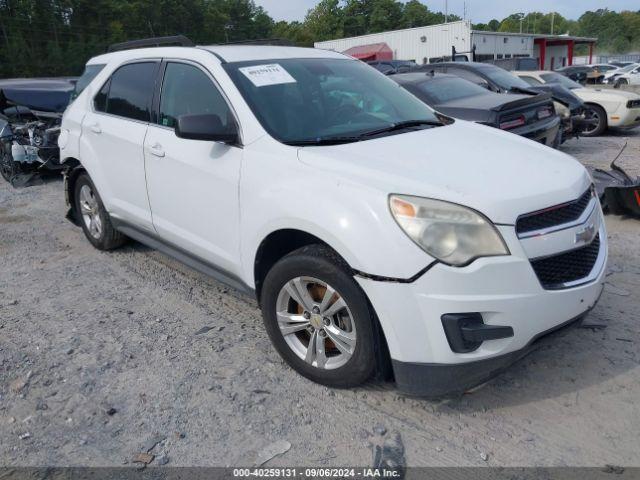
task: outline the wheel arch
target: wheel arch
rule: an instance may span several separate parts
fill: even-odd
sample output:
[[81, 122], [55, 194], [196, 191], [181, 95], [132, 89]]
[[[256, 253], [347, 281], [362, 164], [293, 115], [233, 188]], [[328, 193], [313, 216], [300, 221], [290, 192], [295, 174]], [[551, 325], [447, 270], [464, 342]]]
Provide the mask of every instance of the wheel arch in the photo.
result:
[[[323, 245], [333, 251], [351, 274], [355, 275], [356, 271], [351, 266], [345, 257], [327, 241], [306, 231], [294, 228], [280, 228], [269, 233], [260, 243], [256, 252], [253, 264], [253, 269], [256, 299], [261, 304], [261, 290], [264, 279], [269, 271], [281, 258], [294, 251], [305, 246], [315, 244]], [[365, 291], [358, 285], [368, 304], [373, 316], [374, 339], [376, 343], [377, 379], [391, 380], [393, 376], [391, 365], [391, 359], [383, 327], [376, 313], [373, 305]]]
[[64, 184], [65, 200], [70, 209], [71, 218], [75, 218], [75, 185], [78, 178], [82, 173], [87, 173], [87, 171], [77, 158], [71, 157], [66, 157], [61, 163], [65, 166], [64, 174], [65, 180]]

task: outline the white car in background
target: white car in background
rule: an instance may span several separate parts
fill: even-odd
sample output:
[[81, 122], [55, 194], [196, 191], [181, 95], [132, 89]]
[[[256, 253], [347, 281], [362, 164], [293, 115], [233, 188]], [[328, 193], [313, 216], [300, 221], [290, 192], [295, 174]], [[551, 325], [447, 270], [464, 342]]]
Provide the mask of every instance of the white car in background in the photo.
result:
[[603, 83], [617, 85], [640, 85], [640, 63], [635, 63], [630, 65], [613, 70], [606, 73]]
[[593, 121], [592, 125], [582, 132], [582, 136], [597, 136], [602, 134], [609, 128], [632, 128], [640, 125], [640, 95], [629, 91], [592, 88], [587, 88], [572, 80], [558, 73], [547, 71], [514, 71], [513, 73], [532, 85], [555, 83], [563, 85], [584, 101], [589, 110], [586, 116]]

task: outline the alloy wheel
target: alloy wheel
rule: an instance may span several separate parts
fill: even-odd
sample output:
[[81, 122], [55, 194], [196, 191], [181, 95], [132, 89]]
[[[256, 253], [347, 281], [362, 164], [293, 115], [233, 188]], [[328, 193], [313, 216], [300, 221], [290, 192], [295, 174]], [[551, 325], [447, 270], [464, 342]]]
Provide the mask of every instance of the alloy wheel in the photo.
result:
[[336, 369], [346, 364], [354, 353], [356, 342], [356, 333], [355, 322], [347, 304], [342, 296], [326, 282], [312, 277], [296, 277], [285, 284], [280, 291], [276, 302], [278, 326], [288, 346], [300, 359], [317, 368], [327, 370]]
[[89, 185], [83, 185], [80, 190], [80, 199], [79, 197], [80, 212], [86, 227], [92, 237], [99, 240], [102, 235], [102, 220], [100, 216], [98, 201], [93, 191]]

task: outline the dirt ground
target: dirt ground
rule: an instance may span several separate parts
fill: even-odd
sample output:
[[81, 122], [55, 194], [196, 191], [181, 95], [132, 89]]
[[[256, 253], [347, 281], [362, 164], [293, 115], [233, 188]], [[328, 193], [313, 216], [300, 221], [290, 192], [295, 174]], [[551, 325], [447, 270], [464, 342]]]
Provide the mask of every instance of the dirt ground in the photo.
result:
[[[607, 216], [611, 255], [605, 293], [587, 321], [601, 327], [569, 329], [544, 340], [539, 349], [478, 390], [458, 398], [434, 401], [403, 397], [391, 385], [375, 383], [353, 390], [331, 390], [311, 383], [288, 368], [272, 348], [263, 328], [256, 303], [150, 249], [134, 243], [109, 254], [92, 249], [80, 230], [66, 220], [61, 181], [17, 190], [0, 181], [0, 464], [16, 466], [130, 466], [135, 455], [146, 451], [155, 456], [152, 465], [189, 466], [254, 465], [264, 448], [288, 450], [265, 465], [318, 466], [372, 465], [372, 451], [367, 439], [376, 428], [400, 434], [409, 466], [602, 466], [609, 464], [640, 467], [640, 255], [640, 220]], [[607, 166], [629, 136], [629, 145], [620, 162], [640, 175], [640, 131], [592, 139], [571, 140], [562, 148], [588, 165]]]

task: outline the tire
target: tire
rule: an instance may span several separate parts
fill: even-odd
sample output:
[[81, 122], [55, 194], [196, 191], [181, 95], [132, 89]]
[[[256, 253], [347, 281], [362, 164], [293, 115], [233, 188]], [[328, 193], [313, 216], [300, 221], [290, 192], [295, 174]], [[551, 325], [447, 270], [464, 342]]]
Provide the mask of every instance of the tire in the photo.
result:
[[591, 111], [594, 119], [597, 119], [597, 125], [590, 130], [585, 130], [582, 132], [582, 136], [589, 137], [593, 137], [602, 135], [606, 131], [608, 127], [607, 120], [607, 116], [606, 112], [601, 106], [592, 104], [587, 104], [587, 111]]
[[[353, 278], [349, 268], [333, 250], [321, 245], [308, 245], [285, 256], [270, 269], [263, 283], [260, 301], [265, 328], [276, 350], [291, 367], [305, 377], [317, 383], [332, 387], [345, 388], [356, 386], [368, 380], [376, 369], [374, 326], [374, 316], [364, 293]], [[286, 312], [287, 319], [295, 318], [294, 323], [278, 321], [284, 318], [279, 312]], [[280, 327], [299, 330], [285, 335]], [[306, 286], [306, 307], [300, 292], [304, 292]], [[309, 345], [315, 345], [315, 355], [309, 352]], [[290, 290], [298, 285], [292, 296]]]
[[0, 143], [0, 174], [7, 182], [11, 182], [11, 180], [18, 172], [18, 167], [17, 163], [13, 160], [10, 149], [8, 151], [6, 145]]
[[123, 245], [126, 241], [126, 237], [115, 229], [94, 184], [86, 173], [81, 173], [75, 182], [74, 194], [75, 210], [77, 219], [90, 243], [96, 248], [103, 251], [115, 249]]
[[619, 88], [624, 85], [628, 85], [628, 83], [627, 79], [623, 79], [618, 79], [615, 83], [614, 88], [620, 89]]

